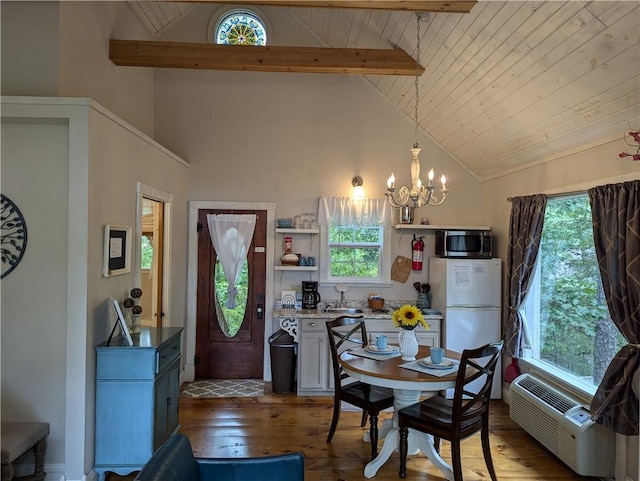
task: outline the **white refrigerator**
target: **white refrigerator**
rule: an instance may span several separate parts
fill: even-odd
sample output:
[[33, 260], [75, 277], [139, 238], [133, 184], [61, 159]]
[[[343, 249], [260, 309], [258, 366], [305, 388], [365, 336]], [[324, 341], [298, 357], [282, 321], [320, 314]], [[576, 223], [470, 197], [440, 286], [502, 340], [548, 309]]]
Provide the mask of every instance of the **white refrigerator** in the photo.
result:
[[[440, 310], [444, 316], [442, 332], [442, 344], [444, 348], [460, 352], [465, 349], [476, 348], [489, 343], [501, 341], [501, 258], [483, 259], [459, 259], [431, 257], [429, 261], [429, 282], [432, 294], [432, 307]], [[501, 384], [502, 374], [501, 363], [499, 359], [494, 376], [491, 397], [495, 399], [501, 399]], [[449, 390], [448, 397], [452, 396], [453, 390]]]

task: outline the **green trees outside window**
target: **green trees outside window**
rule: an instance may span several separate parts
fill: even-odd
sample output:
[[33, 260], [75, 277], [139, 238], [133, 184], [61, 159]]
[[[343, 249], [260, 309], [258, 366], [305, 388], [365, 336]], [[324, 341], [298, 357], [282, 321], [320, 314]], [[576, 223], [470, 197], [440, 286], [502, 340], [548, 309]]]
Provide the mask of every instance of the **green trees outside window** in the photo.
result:
[[539, 308], [538, 329], [534, 328], [534, 357], [576, 376], [584, 382], [597, 386], [602, 378], [608, 364], [623, 343], [623, 339], [610, 318], [602, 288], [594, 246], [591, 211], [588, 196], [584, 195], [552, 199], [547, 203], [541, 244], [537, 280], [539, 287]]
[[249, 287], [248, 276], [248, 263], [245, 258], [238, 280], [237, 285], [238, 294], [236, 300], [237, 304], [235, 308], [231, 309], [226, 307], [226, 303], [228, 299], [228, 292], [227, 294], [228, 283], [225, 277], [223, 268], [218, 259], [216, 262], [214, 275], [215, 289], [216, 295], [225, 317], [230, 337], [235, 337], [239, 330], [244, 320], [247, 304]]
[[383, 237], [381, 227], [377, 226], [351, 226], [335, 226], [329, 227], [329, 275], [333, 278], [377, 279], [380, 275]]

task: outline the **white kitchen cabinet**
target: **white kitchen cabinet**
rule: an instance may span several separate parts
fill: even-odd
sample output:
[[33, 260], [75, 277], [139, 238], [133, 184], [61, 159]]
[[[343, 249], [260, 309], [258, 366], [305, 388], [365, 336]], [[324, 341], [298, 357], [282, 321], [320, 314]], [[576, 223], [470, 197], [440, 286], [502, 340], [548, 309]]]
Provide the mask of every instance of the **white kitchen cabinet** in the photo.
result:
[[301, 319], [298, 324], [299, 334], [298, 361], [298, 374], [297, 391], [298, 395], [321, 395], [333, 392], [333, 384], [330, 354], [325, 324], [327, 319], [314, 319]]
[[[329, 343], [325, 324], [330, 318], [315, 318], [299, 318], [298, 323], [298, 366], [297, 395], [302, 396], [333, 396], [334, 386]], [[368, 336], [387, 335], [389, 344], [398, 345], [398, 328], [394, 327], [391, 319], [365, 319]], [[419, 345], [428, 346], [440, 346], [440, 319], [427, 319], [430, 325], [429, 331], [418, 326], [416, 333]]]

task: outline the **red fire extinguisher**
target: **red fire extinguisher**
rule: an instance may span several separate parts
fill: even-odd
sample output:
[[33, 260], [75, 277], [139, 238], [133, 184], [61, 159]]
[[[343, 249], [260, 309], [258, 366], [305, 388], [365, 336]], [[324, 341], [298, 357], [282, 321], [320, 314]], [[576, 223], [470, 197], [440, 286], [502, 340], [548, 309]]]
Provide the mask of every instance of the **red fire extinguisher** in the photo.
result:
[[422, 271], [423, 262], [424, 244], [422, 236], [416, 239], [415, 233], [412, 242], [412, 270], [417, 271]]

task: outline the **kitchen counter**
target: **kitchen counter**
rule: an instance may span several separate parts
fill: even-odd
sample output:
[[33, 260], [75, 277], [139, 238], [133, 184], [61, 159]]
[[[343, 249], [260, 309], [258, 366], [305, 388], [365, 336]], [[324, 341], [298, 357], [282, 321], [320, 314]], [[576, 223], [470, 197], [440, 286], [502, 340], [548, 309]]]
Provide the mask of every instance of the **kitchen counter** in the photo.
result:
[[[273, 318], [279, 319], [286, 318], [297, 318], [302, 319], [306, 318], [317, 319], [329, 319], [338, 317], [338, 314], [334, 313], [328, 313], [324, 312], [320, 309], [311, 310], [307, 309], [294, 310], [290, 309], [281, 309], [277, 308], [273, 310]], [[390, 320], [392, 316], [393, 311], [390, 307], [388, 313], [375, 312], [369, 308], [360, 308], [363, 312], [362, 316], [367, 319], [375, 319]], [[424, 320], [435, 320], [442, 319], [443, 315], [437, 310], [433, 309], [427, 314], [423, 314]]]
[[[296, 310], [292, 308], [281, 309], [277, 308], [273, 312], [273, 318], [279, 323], [280, 327], [290, 334], [298, 344], [297, 367], [297, 395], [302, 396], [329, 396], [334, 393], [333, 384], [333, 374], [329, 349], [328, 335], [325, 324], [327, 320], [335, 318], [338, 314], [324, 312], [320, 309], [310, 310]], [[368, 307], [354, 306], [349, 307], [363, 310], [362, 316], [365, 321], [368, 336], [384, 335], [388, 336], [391, 344], [397, 344], [400, 329], [394, 326], [392, 320], [393, 306], [401, 304], [394, 303], [385, 308], [390, 312], [375, 312]], [[416, 336], [420, 345], [431, 346], [440, 346], [440, 325], [443, 317], [440, 311], [434, 309], [423, 315], [425, 320], [430, 324], [428, 330], [421, 326], [416, 328]]]

